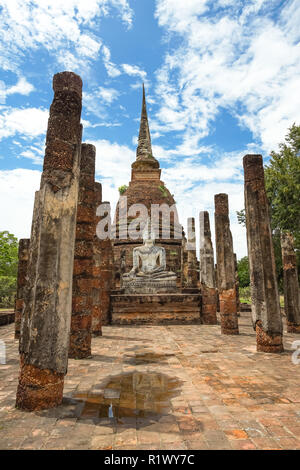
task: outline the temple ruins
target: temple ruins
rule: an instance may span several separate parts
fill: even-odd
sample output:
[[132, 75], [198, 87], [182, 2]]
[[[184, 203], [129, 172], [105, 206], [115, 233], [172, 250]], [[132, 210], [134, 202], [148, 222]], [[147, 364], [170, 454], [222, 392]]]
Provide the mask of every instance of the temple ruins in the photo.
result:
[[[216, 255], [214, 252], [208, 212], [201, 210], [199, 215], [200, 247], [198, 260], [194, 218], [188, 218], [187, 237], [179, 220], [174, 197], [161, 179], [160, 164], [153, 154], [147, 112], [145, 92], [143, 87], [142, 108], [136, 158], [131, 167], [131, 179], [126, 190], [120, 195], [115, 214], [111, 214], [110, 202], [103, 201], [101, 182], [95, 181], [96, 148], [92, 145], [82, 142], [81, 110], [82, 104], [82, 82], [79, 76], [71, 72], [61, 72], [53, 77], [54, 96], [49, 116], [44, 163], [40, 188], [35, 197], [30, 240], [20, 240], [17, 302], [16, 307], [16, 338], [20, 338], [20, 371], [16, 407], [30, 411], [54, 407], [62, 403], [64, 380], [70, 358], [93, 358], [93, 336], [102, 336], [102, 325], [199, 325], [199, 328], [220, 323], [221, 334], [234, 335], [239, 334], [238, 315], [239, 310], [238, 283], [234, 245], [230, 228], [228, 195], [223, 193], [215, 195], [215, 239]], [[257, 336], [257, 351], [281, 352], [283, 331], [276, 278], [267, 199], [265, 193], [262, 157], [258, 155], [246, 155], [244, 159], [247, 235], [251, 277], [253, 327]], [[286, 294], [286, 313], [289, 332], [300, 332], [300, 301], [294, 253], [289, 235], [282, 233], [282, 241]]]

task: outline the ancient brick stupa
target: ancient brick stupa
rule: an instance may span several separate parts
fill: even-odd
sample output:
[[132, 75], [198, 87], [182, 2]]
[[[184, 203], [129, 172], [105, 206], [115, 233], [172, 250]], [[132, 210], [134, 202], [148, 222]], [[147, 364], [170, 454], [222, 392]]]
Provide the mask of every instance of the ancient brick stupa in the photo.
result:
[[[147, 218], [152, 216], [151, 211], [155, 210], [154, 206], [166, 205], [170, 210], [170, 224], [166, 221], [170, 229], [169, 233], [163, 230], [162, 217], [161, 212], [158, 218], [158, 226], [155, 227], [158, 240], [155, 240], [166, 249], [166, 259], [168, 268], [177, 274], [178, 282], [180, 284], [181, 274], [182, 228], [178, 221], [177, 211], [174, 198], [161, 179], [161, 171], [158, 160], [153, 156], [151, 142], [146, 105], [145, 90], [143, 85], [143, 99], [138, 144], [136, 154], [136, 159], [132, 164], [132, 169], [131, 180], [127, 189], [121, 196], [117, 205], [115, 217], [116, 229], [116, 238], [114, 242], [115, 275], [116, 287], [121, 277], [121, 270], [128, 272], [132, 267], [132, 251], [135, 246], [140, 246], [143, 242], [143, 228], [146, 222]], [[140, 233], [134, 241], [132, 237], [126, 236], [126, 231], [131, 221], [139, 216], [142, 220]], [[143, 204], [147, 209], [147, 213], [131, 213], [129, 208], [136, 204]], [[126, 206], [128, 211], [126, 219], [119, 214], [126, 214]]]
[[[126, 323], [192, 323], [200, 321], [200, 294], [199, 289], [185, 290], [186, 285], [184, 264], [187, 264], [185, 246], [182, 227], [179, 222], [174, 198], [161, 179], [161, 171], [158, 160], [153, 156], [146, 106], [145, 91], [143, 85], [143, 97], [141, 117], [136, 159], [132, 164], [131, 180], [127, 189], [120, 197], [117, 206], [114, 221], [116, 229], [116, 235], [113, 241], [114, 263], [114, 290], [111, 295], [111, 322], [115, 324]], [[145, 252], [151, 248], [152, 252], [161, 251], [163, 261], [162, 265], [157, 267], [157, 277], [154, 269], [151, 275], [143, 269], [152, 265], [152, 259], [145, 260]], [[154, 233], [150, 240], [143, 243], [143, 235], [145, 227], [149, 222]], [[133, 222], [137, 229], [133, 237], [129, 230]], [[143, 265], [139, 270], [138, 261], [138, 254]]]

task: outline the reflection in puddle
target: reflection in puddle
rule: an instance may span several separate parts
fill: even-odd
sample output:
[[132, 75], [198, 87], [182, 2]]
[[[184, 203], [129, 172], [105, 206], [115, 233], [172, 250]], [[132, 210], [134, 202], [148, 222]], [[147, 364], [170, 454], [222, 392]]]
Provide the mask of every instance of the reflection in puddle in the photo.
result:
[[154, 419], [169, 413], [171, 406], [170, 399], [174, 397], [180, 393], [179, 389], [181, 382], [177, 379], [173, 379], [163, 374], [151, 372], [150, 373], [134, 372], [133, 373], [123, 374], [110, 378], [106, 384], [99, 392], [77, 394], [73, 397], [85, 403], [80, 415], [80, 419], [109, 418], [115, 418], [119, 420], [126, 417], [131, 418], [135, 418], [140, 417], [145, 418], [150, 417]]
[[174, 354], [157, 353], [149, 352], [136, 352], [134, 356], [127, 356], [124, 362], [128, 364], [136, 365], [140, 365], [154, 363], [158, 363], [163, 362], [170, 358], [170, 357], [174, 357]]

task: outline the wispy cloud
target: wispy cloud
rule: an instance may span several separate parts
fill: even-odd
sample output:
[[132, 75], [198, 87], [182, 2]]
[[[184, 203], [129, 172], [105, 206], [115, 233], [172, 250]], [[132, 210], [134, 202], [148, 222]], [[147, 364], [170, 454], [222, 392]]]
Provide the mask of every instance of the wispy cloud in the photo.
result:
[[6, 102], [6, 97], [15, 94], [20, 94], [26, 96], [30, 94], [35, 89], [33, 85], [27, 81], [25, 77], [21, 76], [16, 84], [11, 86], [6, 86], [4, 82], [0, 80], [0, 103], [2, 104]]
[[95, 59], [99, 53], [102, 41], [98, 34], [99, 26], [95, 27], [95, 20], [109, 15], [113, 9], [127, 26], [131, 28], [133, 13], [127, 0], [90, 0], [84, 2], [80, 0], [70, 0], [63, 2], [56, 0], [0, 0], [0, 9], [1, 13], [0, 22], [0, 66], [6, 70], [17, 71], [23, 59], [24, 50], [35, 50], [42, 48], [48, 51], [60, 64], [71, 65], [73, 70], [77, 70], [78, 64], [85, 58], [87, 67], [89, 61]]
[[41, 108], [27, 108], [23, 109], [15, 108], [4, 108], [0, 115], [0, 140], [4, 138], [11, 137], [17, 134], [21, 135], [24, 139], [29, 139], [46, 133], [49, 111]]
[[[247, 127], [261, 144], [265, 151], [275, 148], [279, 141], [283, 140], [287, 127], [299, 118], [299, 103], [294, 99], [296, 90], [300, 88], [300, 51], [298, 41], [300, 29], [295, 27], [299, 16], [299, 7], [295, 1], [286, 2], [276, 20], [272, 18], [273, 9], [279, 2], [259, 1], [237, 2], [202, 0], [191, 0], [184, 2], [169, 0], [156, 0], [156, 17], [166, 33], [179, 35], [181, 40], [175, 50], [166, 54], [163, 65], [157, 73], [157, 94], [161, 99], [161, 106], [156, 116], [156, 130], [175, 131], [185, 133], [187, 128], [190, 135], [199, 139], [209, 133], [210, 127], [221, 109], [226, 109], [239, 120], [241, 126]], [[263, 14], [258, 16], [260, 10]]]

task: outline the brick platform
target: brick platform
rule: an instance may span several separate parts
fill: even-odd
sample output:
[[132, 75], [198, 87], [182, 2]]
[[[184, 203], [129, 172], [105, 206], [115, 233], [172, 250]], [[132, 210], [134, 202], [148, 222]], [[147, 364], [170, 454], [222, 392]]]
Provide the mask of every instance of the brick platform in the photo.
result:
[[112, 317], [112, 324], [165, 324], [185, 324], [200, 323], [200, 305], [201, 299], [200, 295], [194, 294], [185, 294], [180, 293], [176, 294], [168, 294], [138, 295], [134, 294], [130, 295], [127, 294], [111, 295]]
[[6, 310], [4, 311], [0, 311], [0, 326], [9, 324], [14, 322], [15, 316], [14, 310]]
[[[111, 449], [115, 450], [170, 449], [300, 449], [300, 414], [299, 365], [292, 363], [293, 343], [298, 339], [298, 335], [287, 333], [284, 319], [284, 353], [272, 354], [257, 352], [255, 334], [252, 328], [250, 314], [241, 312], [240, 323], [240, 336], [221, 335], [219, 325], [103, 326], [103, 337], [92, 338], [92, 359], [69, 360], [68, 373], [65, 378], [64, 399], [62, 406], [46, 411], [29, 413], [15, 409], [15, 401], [19, 370], [18, 342], [14, 338], [14, 324], [0, 328], [0, 339], [6, 343], [6, 365], [0, 363], [0, 449]], [[118, 387], [118, 382], [124, 391], [119, 398], [113, 398], [114, 406], [119, 406], [119, 410], [141, 410], [161, 399], [161, 409], [158, 415], [151, 417], [123, 415], [119, 420], [96, 416], [98, 410], [91, 407], [96, 396], [106, 395], [111, 386]], [[132, 393], [129, 382], [131, 376], [138, 387], [136, 393]], [[79, 396], [91, 396], [89, 408]], [[171, 393], [166, 396], [163, 388], [167, 385]], [[145, 399], [149, 396], [153, 399], [151, 403]], [[99, 407], [99, 415], [104, 409]]]

